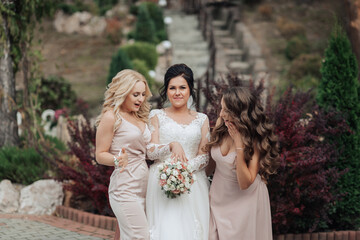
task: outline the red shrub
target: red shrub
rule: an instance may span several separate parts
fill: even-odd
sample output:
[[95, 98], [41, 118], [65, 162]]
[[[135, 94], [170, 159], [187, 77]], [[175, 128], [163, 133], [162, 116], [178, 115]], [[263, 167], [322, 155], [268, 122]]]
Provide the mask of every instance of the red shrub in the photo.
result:
[[62, 161], [59, 171], [60, 171], [60, 180], [71, 180], [71, 184], [66, 185], [66, 188], [73, 192], [75, 196], [79, 196], [84, 197], [92, 202], [96, 213], [113, 216], [113, 214], [109, 204], [108, 195], [108, 188], [110, 176], [113, 170], [111, 167], [109, 167], [97, 164], [95, 158], [95, 139], [96, 131], [94, 127], [92, 127], [88, 120], [82, 121], [76, 121], [68, 120], [68, 130], [72, 140], [69, 142], [70, 154], [76, 156], [78, 160], [73, 165], [69, 162]]
[[269, 182], [269, 189], [272, 212], [273, 229], [275, 234], [286, 233], [294, 233], [319, 231], [328, 229], [328, 225], [330, 222], [329, 215], [336, 200], [340, 197], [335, 186], [339, 178], [344, 173], [333, 167], [333, 163], [337, 161], [338, 157], [338, 152], [336, 148], [335, 143], [331, 144], [331, 138], [335, 135], [341, 134], [348, 129], [344, 120], [337, 112], [330, 112], [326, 114], [320, 111], [317, 105], [310, 101], [310, 92], [293, 94], [290, 88], [277, 103], [271, 112], [274, 121], [276, 132], [279, 138], [280, 148], [280, 165], [277, 175], [272, 176]]

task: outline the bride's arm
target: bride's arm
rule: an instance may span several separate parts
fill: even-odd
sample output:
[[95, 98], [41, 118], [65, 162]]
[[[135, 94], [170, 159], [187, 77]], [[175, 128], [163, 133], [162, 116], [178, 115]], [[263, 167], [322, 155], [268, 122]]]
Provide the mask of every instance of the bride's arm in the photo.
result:
[[172, 153], [171, 157], [175, 157], [180, 159], [182, 161], [187, 161], [185, 154], [180, 143], [176, 142], [172, 142], [168, 144], [159, 144], [159, 123], [158, 118], [155, 114], [154, 116], [150, 117], [149, 127], [151, 132], [151, 139], [150, 143], [146, 145], [147, 151], [147, 156], [149, 160], [155, 160], [168, 155], [168, 154]]
[[202, 151], [203, 147], [209, 142], [210, 135], [209, 126], [209, 121], [207, 117], [206, 117], [201, 130], [201, 135], [202, 137], [199, 145], [198, 152], [197, 156], [189, 161], [188, 163], [191, 168], [192, 171], [198, 171], [204, 168], [208, 164], [209, 160], [209, 156], [207, 152]]

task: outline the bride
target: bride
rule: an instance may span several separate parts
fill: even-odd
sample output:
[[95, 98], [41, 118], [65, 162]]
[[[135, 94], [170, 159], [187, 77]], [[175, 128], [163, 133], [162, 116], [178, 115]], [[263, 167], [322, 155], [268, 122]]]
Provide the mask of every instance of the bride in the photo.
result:
[[[155, 240], [208, 240], [209, 216], [209, 208], [208, 191], [209, 185], [204, 168], [208, 162], [208, 155], [201, 150], [204, 145], [208, 143], [209, 133], [209, 121], [206, 115], [189, 109], [187, 103], [190, 96], [195, 97], [194, 86], [194, 82], [192, 70], [184, 64], [175, 64], [168, 69], [164, 78], [164, 85], [160, 93], [163, 104], [167, 99], [171, 102], [171, 107], [160, 109], [150, 111], [150, 129], [152, 133], [151, 143], [147, 147], [147, 154], [149, 159], [155, 162], [150, 168], [146, 200], [146, 210], [150, 231], [150, 239]], [[175, 198], [168, 198], [159, 185], [159, 172], [158, 167], [159, 163], [170, 159], [175, 159], [183, 162], [187, 162], [193, 172], [195, 180], [191, 187], [191, 191], [189, 194], [185, 193]]]

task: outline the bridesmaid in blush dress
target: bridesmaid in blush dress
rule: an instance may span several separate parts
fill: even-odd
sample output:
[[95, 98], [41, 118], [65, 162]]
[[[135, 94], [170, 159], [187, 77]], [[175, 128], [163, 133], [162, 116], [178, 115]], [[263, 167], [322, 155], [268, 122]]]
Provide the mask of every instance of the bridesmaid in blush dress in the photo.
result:
[[260, 97], [252, 93], [246, 88], [237, 88], [227, 89], [221, 100], [221, 112], [211, 136], [211, 140], [204, 148], [209, 151], [212, 159], [206, 172], [212, 172], [216, 167], [210, 191], [210, 221], [209, 240], [272, 240], [272, 233], [270, 204], [266, 182], [269, 175], [275, 173], [278, 165], [278, 152], [277, 139], [273, 132], [273, 128], [266, 117], [261, 106]]
[[[110, 166], [114, 166], [114, 170], [110, 178], [110, 182], [108, 191], [110, 204], [113, 211], [117, 219], [121, 240], [149, 239], [149, 228], [145, 213], [145, 201], [148, 177], [148, 168], [145, 161], [146, 147], [152, 137], [147, 125], [150, 106], [146, 99], [151, 96], [146, 80], [141, 74], [135, 71], [126, 69], [120, 72], [113, 78], [106, 91], [102, 112], [97, 121], [98, 126], [96, 136], [96, 159], [98, 163]], [[119, 239], [118, 230], [115, 239]], [[118, 155], [121, 150], [122, 154]]]

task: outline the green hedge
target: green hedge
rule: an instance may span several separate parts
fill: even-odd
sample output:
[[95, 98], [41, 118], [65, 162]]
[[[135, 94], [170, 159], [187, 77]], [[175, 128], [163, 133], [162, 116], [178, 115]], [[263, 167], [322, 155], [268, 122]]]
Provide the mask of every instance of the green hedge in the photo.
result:
[[46, 162], [42, 158], [35, 149], [31, 148], [25, 149], [21, 149], [17, 147], [4, 147], [0, 149], [0, 179], [8, 179], [12, 182], [27, 185], [32, 183], [44, 177], [45, 174], [48, 169]]
[[158, 54], [157, 54], [155, 45], [149, 43], [143, 42], [134, 42], [136, 43], [132, 44], [125, 45], [121, 48], [127, 55], [132, 61], [136, 59], [139, 59], [145, 61], [146, 65], [149, 69], [155, 69], [158, 59]]
[[152, 88], [154, 84], [154, 80], [149, 74], [149, 69], [146, 64], [145, 61], [138, 59], [136, 59], [132, 61], [133, 67], [134, 65], [134, 70], [135, 70], [142, 74], [146, 79], [148, 83], [150, 89], [152, 89]]
[[133, 69], [133, 67], [130, 59], [126, 52], [121, 48], [113, 55], [111, 62], [107, 79], [107, 84], [111, 83], [112, 79], [116, 74], [122, 70], [127, 69]]

